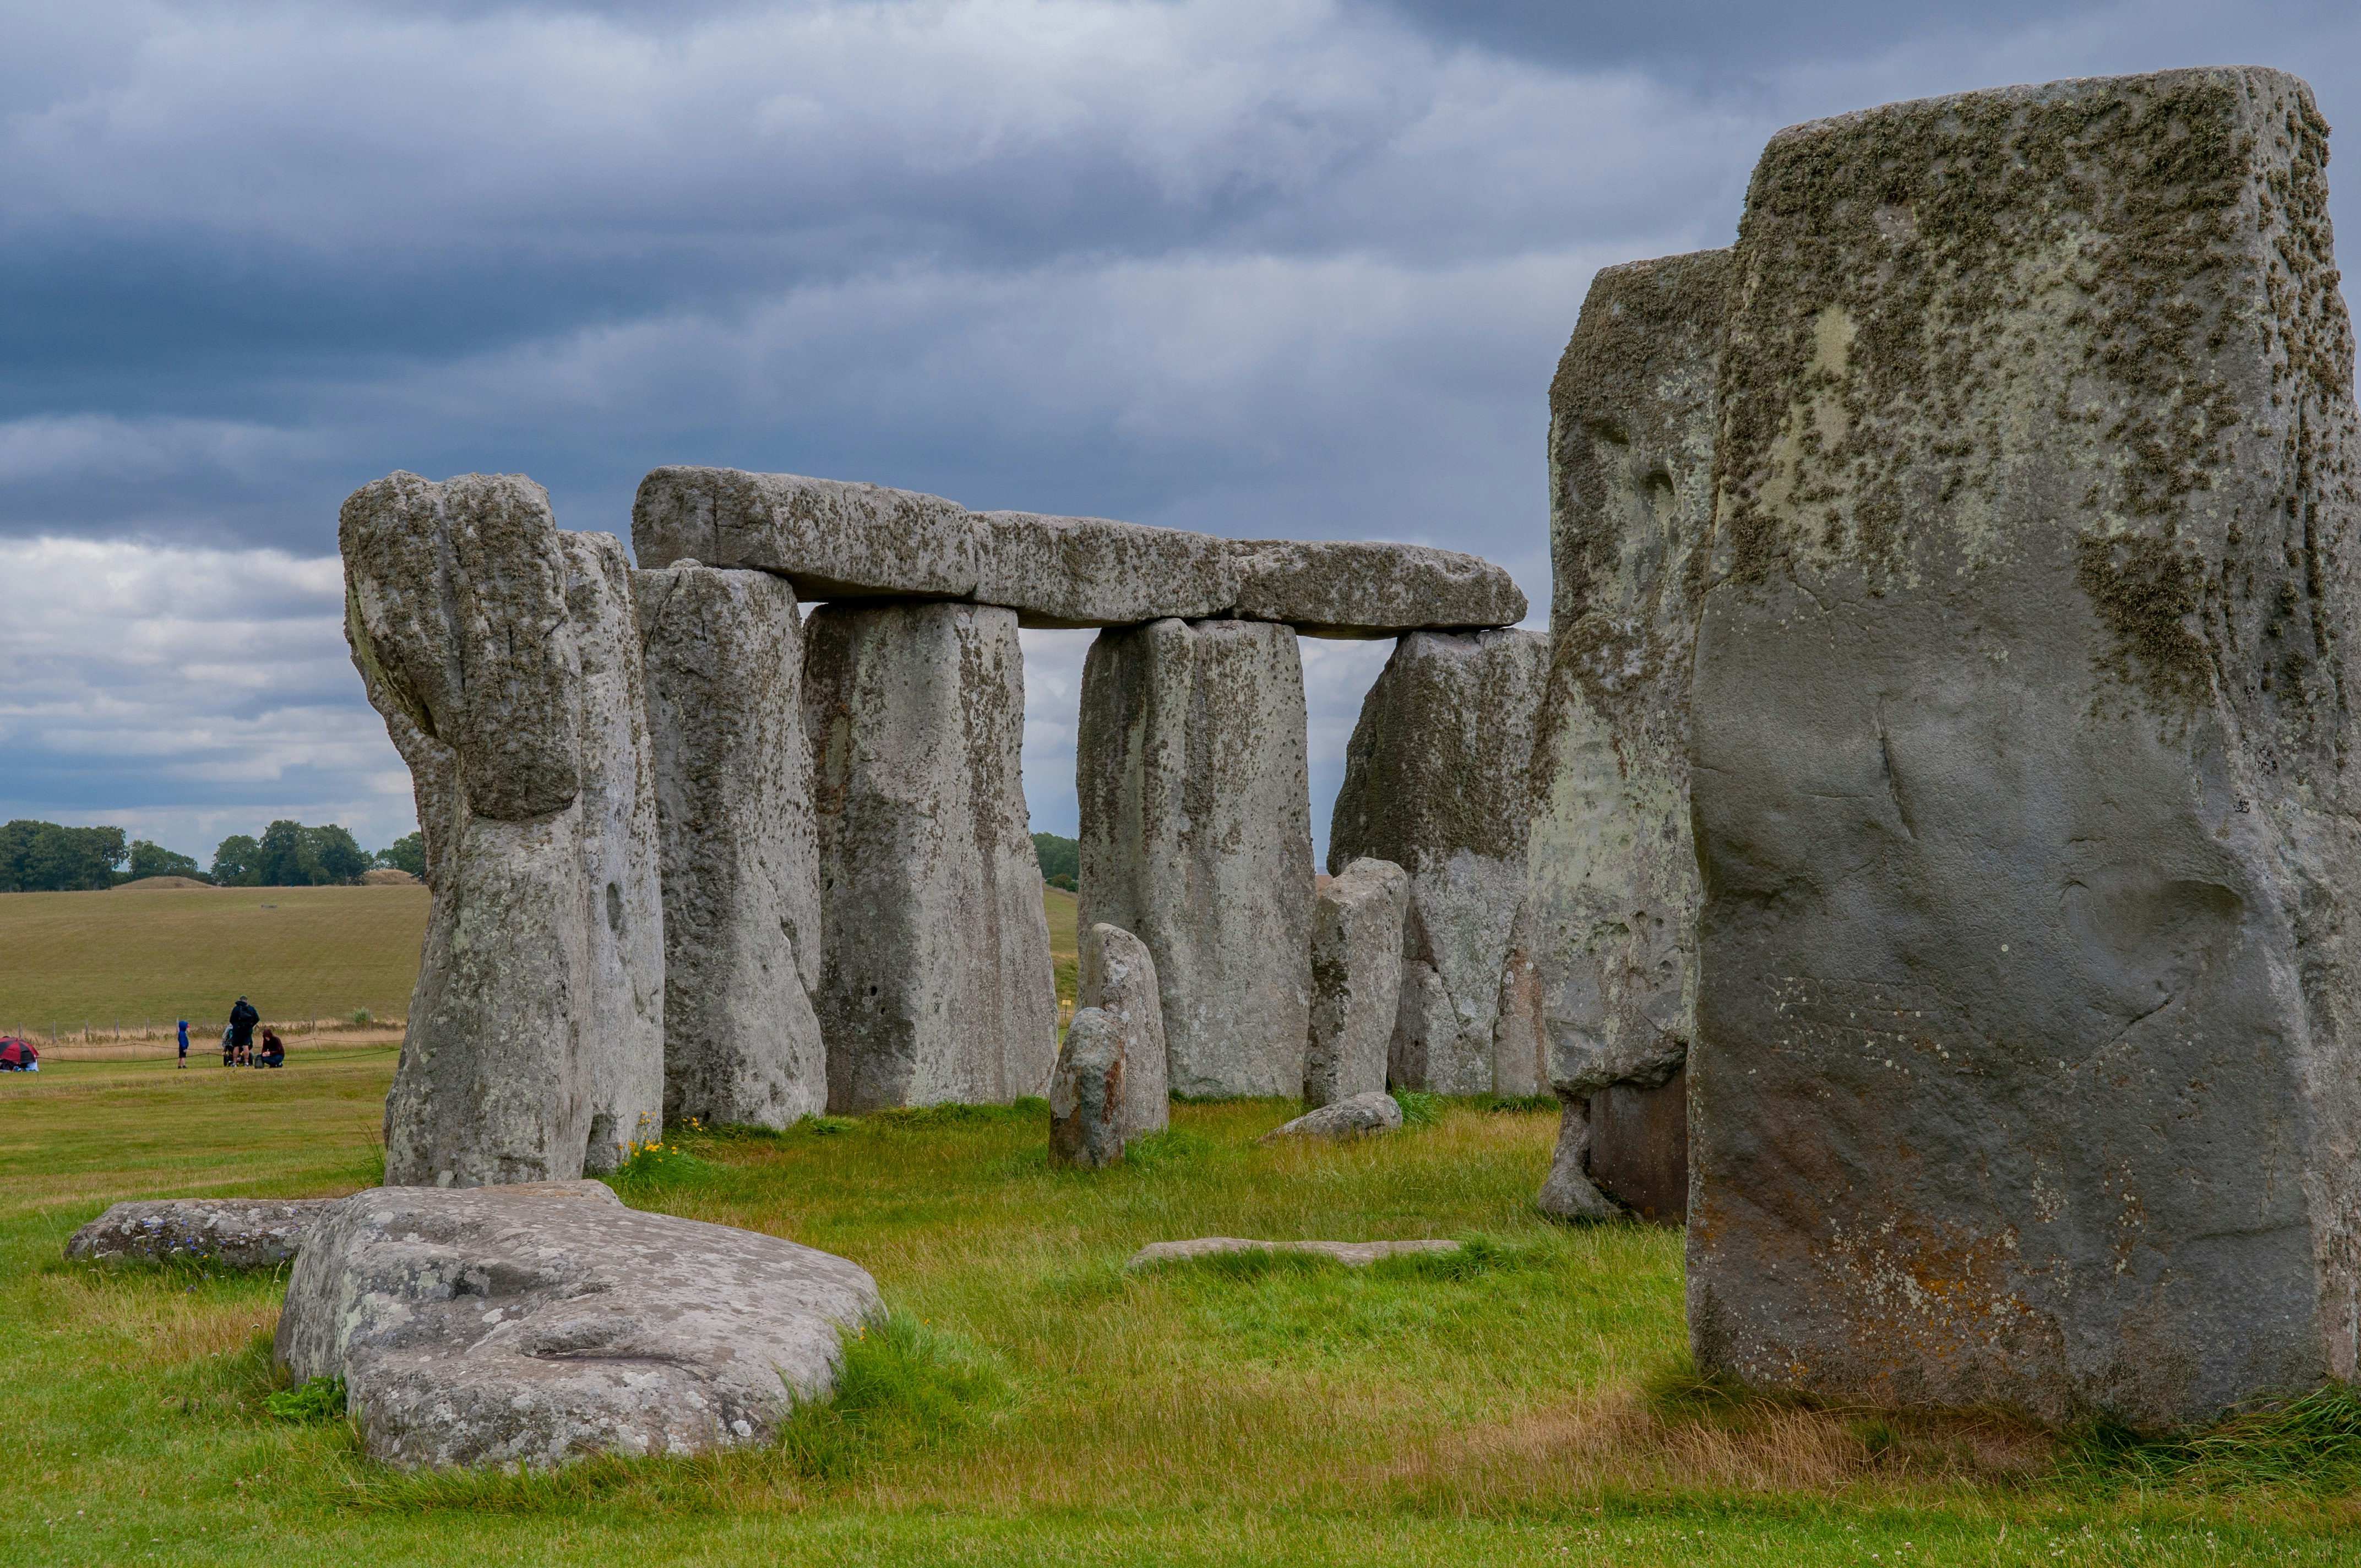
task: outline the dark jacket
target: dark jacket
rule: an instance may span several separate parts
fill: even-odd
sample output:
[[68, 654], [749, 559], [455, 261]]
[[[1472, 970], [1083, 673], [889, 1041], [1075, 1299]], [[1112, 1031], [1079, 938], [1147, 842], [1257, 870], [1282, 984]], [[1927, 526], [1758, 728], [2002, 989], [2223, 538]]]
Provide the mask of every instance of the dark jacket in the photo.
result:
[[259, 1014], [249, 1003], [240, 1002], [233, 1009], [228, 1021], [231, 1026], [233, 1042], [236, 1046], [243, 1047], [250, 1044], [254, 1028], [259, 1021]]

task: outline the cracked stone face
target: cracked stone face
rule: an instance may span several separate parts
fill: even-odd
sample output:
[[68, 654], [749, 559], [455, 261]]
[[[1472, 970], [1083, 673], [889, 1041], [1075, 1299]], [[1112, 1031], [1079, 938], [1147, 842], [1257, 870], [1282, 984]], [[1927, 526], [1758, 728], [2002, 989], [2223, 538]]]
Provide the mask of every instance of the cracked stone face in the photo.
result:
[[2224, 68], [2052, 83], [1894, 105], [1783, 131], [1763, 155], [1741, 225], [1721, 398], [1715, 554], [1696, 653], [1692, 791], [1703, 885], [1697, 1039], [1690, 1057], [1689, 1317], [1699, 1369], [1851, 1403], [2010, 1404], [2053, 1421], [2098, 1417], [2163, 1428], [2355, 1373], [2361, 1211], [2353, 894], [2361, 883], [2349, 773], [2356, 554], [2352, 341], [2325, 217], [2325, 128], [2302, 82], [2269, 70]]

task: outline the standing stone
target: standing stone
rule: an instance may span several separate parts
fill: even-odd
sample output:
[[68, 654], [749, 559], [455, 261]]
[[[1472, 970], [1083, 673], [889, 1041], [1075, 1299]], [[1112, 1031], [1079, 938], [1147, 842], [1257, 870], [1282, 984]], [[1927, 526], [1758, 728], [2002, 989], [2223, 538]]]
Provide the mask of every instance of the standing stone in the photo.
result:
[[1020, 761], [1024, 704], [1021, 652], [1014, 611], [961, 604], [824, 605], [807, 623], [804, 702], [819, 856], [823, 943], [816, 1004], [828, 1050], [829, 1108], [839, 1113], [944, 1102], [1002, 1103], [1046, 1091], [1057, 1056], [1057, 1002], [1038, 865], [1030, 836]]
[[1316, 894], [1311, 943], [1312, 1003], [1303, 1091], [1307, 1104], [1315, 1108], [1384, 1088], [1402, 979], [1401, 934], [1409, 900], [1409, 880], [1400, 867], [1386, 861], [1361, 858], [1324, 883]]
[[[1507, 1029], [1539, 1027], [1550, 1086], [1565, 1106], [1560, 1147], [1539, 1206], [1564, 1218], [1615, 1212], [1590, 1179], [1661, 1197], [1660, 1157], [1634, 1139], [1588, 1140], [1590, 1098], [1615, 1084], [1635, 1094], [1660, 1090], [1685, 1058], [1695, 1034], [1696, 929], [1699, 894], [1689, 809], [1689, 697], [1695, 641], [1712, 517], [1712, 464], [1730, 252], [1720, 249], [1609, 268], [1596, 277], [1550, 389], [1554, 648], [1535, 740], [1534, 806], [1521, 932], [1510, 967], [1530, 987], [1529, 1014], [1511, 1016]], [[1680, 1120], [1662, 1113], [1626, 1120], [1642, 1128], [1669, 1128]]]
[[1083, 1009], [1099, 1009], [1114, 1018], [1122, 1031], [1126, 1066], [1119, 1132], [1125, 1139], [1162, 1131], [1170, 1124], [1170, 1101], [1166, 1040], [1155, 966], [1145, 944], [1129, 932], [1104, 923], [1082, 925], [1078, 948], [1079, 1006]]
[[1410, 888], [1399, 1014], [1389, 1064], [1396, 1087], [1448, 1094], [1481, 1094], [1494, 1090], [1493, 1039], [1511, 928], [1524, 886], [1532, 727], [1547, 652], [1546, 639], [1531, 631], [1488, 630], [1471, 633], [1415, 632], [1404, 637], [1367, 697], [1347, 751], [1346, 773], [1332, 817], [1328, 861], [1332, 873], [1362, 857], [1391, 861], [1408, 873]]
[[808, 795], [810, 756], [801, 726], [802, 636], [795, 591], [785, 580], [764, 573], [719, 570], [689, 563], [633, 576], [645, 655], [660, 828], [665, 942], [665, 1119], [784, 1127], [827, 1106], [827, 1056], [807, 990], [818, 981], [819, 916], [815, 837]]
[[1704, 886], [1697, 1038], [1690, 1065], [1689, 1318], [1698, 1370], [1854, 1404], [2012, 1405], [2049, 1421], [2097, 1418], [2164, 1428], [2354, 1374], [2361, 1299], [2361, 1051], [2356, 1050], [2356, 728], [2354, 352], [2326, 217], [2326, 129], [2303, 82], [2270, 70], [2225, 67], [2014, 88], [1887, 106], [1781, 132], [1757, 166], [1741, 233], [1722, 398], [1717, 562], [1697, 641], [1693, 784]]
[[1121, 1160], [1126, 1144], [1121, 1125], [1126, 1101], [1126, 1044], [1121, 1022], [1096, 1008], [1081, 1008], [1071, 1022], [1059, 1056], [1049, 1095], [1051, 1115], [1049, 1153], [1052, 1163], [1098, 1169]]
[[1086, 658], [1077, 751], [1081, 850], [1080, 920], [1086, 926], [1104, 922], [1136, 933], [1149, 949], [1161, 994], [1171, 1091], [1191, 1096], [1297, 1095], [1301, 1088], [1310, 999], [1309, 947], [1312, 877], [1303, 684], [1294, 631], [1269, 622], [1165, 620], [1101, 633]]
[[620, 1142], [661, 1129], [662, 942], [642, 681], [628, 574], [611, 537], [560, 533], [541, 487], [519, 476], [465, 476], [438, 485], [405, 472], [362, 488], [346, 501], [340, 521], [352, 655], [396, 740], [435, 771], [418, 781], [423, 819], [435, 843], [434, 905], [386, 1121], [387, 1179], [395, 1184], [476, 1185], [569, 1178], [612, 1164]]

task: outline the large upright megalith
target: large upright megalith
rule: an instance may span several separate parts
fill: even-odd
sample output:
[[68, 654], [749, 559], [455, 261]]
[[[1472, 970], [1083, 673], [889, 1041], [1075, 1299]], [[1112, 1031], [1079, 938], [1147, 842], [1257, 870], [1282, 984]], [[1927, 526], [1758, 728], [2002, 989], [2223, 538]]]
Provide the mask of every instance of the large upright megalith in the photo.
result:
[[782, 1127], [827, 1107], [826, 1050], [807, 991], [819, 981], [820, 925], [815, 834], [809, 805], [810, 758], [801, 712], [803, 641], [796, 592], [784, 577], [686, 564], [633, 577], [644, 649], [661, 841], [665, 945], [665, 1109], [667, 1119]]
[[1332, 816], [1327, 864], [1334, 873], [1363, 857], [1392, 862], [1408, 873], [1410, 886], [1397, 1026], [1390, 1047], [1389, 1075], [1399, 1088], [1454, 1094], [1488, 1093], [1495, 1090], [1494, 1037], [1512, 924], [1524, 888], [1532, 727], [1547, 657], [1546, 638], [1513, 629], [1465, 633], [1412, 632], [1403, 637], [1365, 701], [1347, 751], [1346, 772]]
[[1077, 751], [1081, 849], [1080, 921], [1108, 923], [1137, 934], [1148, 948], [1160, 989], [1171, 1092], [1188, 1095], [1298, 1095], [1302, 1082], [1310, 992], [1308, 945], [1313, 894], [1303, 684], [1294, 630], [1270, 622], [1163, 620], [1101, 633], [1086, 658]]
[[1648, 1192], [1647, 1208], [1669, 1213], [1660, 1157], [1642, 1135], [1592, 1141], [1591, 1100], [1611, 1086], [1627, 1131], [1678, 1128], [1677, 1107], [1642, 1109], [1648, 1097], [1667, 1095], [1695, 1033], [1696, 926], [1699, 894], [1689, 813], [1689, 702], [1692, 659], [1710, 537], [1717, 397], [1730, 252], [1715, 250], [1607, 268], [1595, 277], [1551, 387], [1553, 653], [1534, 743], [1532, 821], [1514, 970], [1531, 974], [1531, 1022], [1541, 1034], [1547, 1082], [1563, 1104], [1560, 1141], [1540, 1206], [1567, 1219], [1614, 1212], [1598, 1187]]
[[828, 1050], [829, 1108], [840, 1112], [946, 1102], [1004, 1102], [1046, 1091], [1057, 1056], [1057, 1003], [1038, 870], [1022, 784], [1023, 675], [1015, 611], [960, 603], [849, 603], [823, 605], [807, 622], [804, 707], [812, 768], [823, 935], [816, 1004]]
[[1692, 788], [1705, 891], [1690, 1103], [1689, 1316], [1699, 1371], [1850, 1402], [2012, 1405], [2042, 1417], [2170, 1425], [2353, 1373], [2361, 1320], [2361, 1051], [2356, 1048], [2356, 729], [2353, 347], [2326, 217], [2326, 128], [2301, 81], [2241, 67], [2059, 82], [1892, 105], [1781, 132], [1757, 166], [1737, 249], [1721, 411], [1716, 556], [1696, 653]]
[[663, 964], [653, 800], [639, 650], [627, 565], [613, 538], [558, 532], [542, 488], [521, 476], [466, 476], [437, 484], [401, 472], [353, 493], [339, 520], [352, 656], [405, 754], [435, 769], [419, 783], [423, 821], [435, 845], [434, 900], [400, 1065], [386, 1109], [387, 1179], [394, 1184], [474, 1185], [568, 1179], [614, 1163], [621, 1145], [661, 1130]]

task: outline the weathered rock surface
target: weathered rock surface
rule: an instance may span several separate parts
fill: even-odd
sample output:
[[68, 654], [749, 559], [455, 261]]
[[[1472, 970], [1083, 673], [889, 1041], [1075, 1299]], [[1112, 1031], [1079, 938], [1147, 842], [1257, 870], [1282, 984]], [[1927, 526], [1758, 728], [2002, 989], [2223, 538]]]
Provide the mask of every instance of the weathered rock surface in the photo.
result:
[[333, 1200], [197, 1200], [120, 1201], [76, 1231], [64, 1246], [64, 1257], [75, 1261], [121, 1258], [199, 1261], [231, 1269], [265, 1269], [292, 1261], [305, 1232]]
[[1284, 621], [1307, 635], [1329, 638], [1376, 638], [1426, 629], [1475, 629], [1510, 626], [1525, 618], [1528, 601], [1506, 571], [1475, 556], [1422, 546], [1361, 542], [1246, 541], [1237, 543], [1239, 581], [1235, 614], [1238, 619]]
[[[1554, 648], [1537, 729], [1526, 899], [1510, 963], [1532, 998], [1504, 1020], [1503, 1036], [1538, 1030], [1545, 1047], [1546, 1080], [1566, 1107], [1563, 1144], [1540, 1204], [1565, 1218], [1612, 1212], [1590, 1184], [1578, 1149], [1591, 1098], [1615, 1083], [1659, 1085], [1684, 1058], [1695, 1034], [1696, 926], [1700, 897], [1689, 810], [1689, 683], [1712, 524], [1716, 393], [1727, 315], [1730, 252], [1720, 249], [1604, 269], [1595, 279], [1550, 390]], [[1589, 1166], [1621, 1157], [1617, 1149], [1586, 1145]]]
[[1403, 1124], [1400, 1104], [1388, 1092], [1375, 1091], [1357, 1094], [1312, 1111], [1276, 1128], [1257, 1141], [1267, 1144], [1278, 1140], [1299, 1138], [1341, 1139], [1399, 1130]]
[[1301, 1088], [1310, 993], [1308, 945], [1312, 895], [1305, 712], [1300, 653], [1291, 630], [1262, 622], [1166, 620], [1100, 634], [1086, 658], [1077, 751], [1081, 853], [1079, 919], [1086, 926], [1104, 922], [1135, 933], [1148, 948], [1159, 982], [1171, 1091], [1192, 1096], [1297, 1094]]
[[602, 1185], [582, 1182], [457, 1190], [382, 1187], [340, 1201], [314, 1223], [292, 1272], [274, 1347], [276, 1362], [296, 1379], [341, 1376], [368, 1457], [400, 1466], [549, 1467], [595, 1453], [682, 1454], [768, 1442], [795, 1405], [831, 1396], [840, 1358], [839, 1331], [884, 1317], [873, 1279], [851, 1262], [773, 1236], [623, 1208]]
[[385, 1127], [389, 1180], [459, 1186], [570, 1177], [611, 1163], [620, 1143], [661, 1128], [663, 961], [654, 806], [635, 613], [620, 543], [608, 536], [561, 533], [540, 487], [519, 476], [466, 476], [439, 484], [399, 473], [353, 493], [340, 518], [352, 655], [397, 744], [412, 762], [435, 894]]
[[1546, 640], [1534, 632], [1491, 630], [1468, 634], [1416, 632], [1404, 637], [1367, 696], [1347, 750], [1346, 773], [1332, 817], [1328, 860], [1332, 873], [1362, 856], [1397, 863], [1411, 879], [1400, 1015], [1391, 1051], [1390, 1073], [1397, 1087], [1456, 1095], [1493, 1091], [1493, 1039], [1511, 929], [1525, 882], [1532, 726], [1547, 656]]
[[1088, 1168], [1103, 1168], [1121, 1160], [1126, 1144], [1122, 1128], [1126, 1075], [1126, 1042], [1122, 1023], [1100, 1009], [1084, 1007], [1075, 1013], [1060, 1047], [1049, 1094], [1051, 1118], [1049, 1155], [1052, 1163]]
[[1688, 1185], [1686, 1069], [1679, 1069], [1659, 1086], [1620, 1081], [1594, 1093], [1589, 1102], [1591, 1130], [1587, 1175], [1602, 1192], [1644, 1221], [1676, 1225], [1685, 1223]]
[[827, 1058], [807, 989], [820, 979], [818, 852], [809, 799], [810, 753], [802, 731], [802, 631], [793, 587], [771, 574], [712, 569], [691, 563], [634, 576], [644, 651], [662, 854], [665, 976], [664, 1110], [667, 1120], [783, 1127], [827, 1107]]
[[1361, 858], [1327, 881], [1316, 893], [1311, 942], [1312, 1002], [1302, 1098], [1314, 1108], [1384, 1089], [1402, 980], [1401, 940], [1410, 885], [1402, 868], [1387, 861]]
[[1126, 1267], [1135, 1269], [1170, 1263], [1183, 1263], [1208, 1256], [1247, 1252], [1294, 1252], [1323, 1256], [1349, 1266], [1362, 1266], [1391, 1256], [1449, 1254], [1460, 1251], [1460, 1242], [1444, 1239], [1350, 1243], [1317, 1240], [1279, 1242], [1223, 1237], [1208, 1237], [1148, 1245], [1128, 1259]]
[[1739, 245], [1722, 396], [1717, 563], [1697, 639], [1692, 786], [1705, 895], [1690, 1091], [1689, 1319], [1698, 1370], [1853, 1403], [2010, 1404], [2050, 1421], [2098, 1416], [2161, 1428], [2355, 1374], [2361, 1307], [2361, 1053], [2356, 1053], [2356, 740], [2353, 346], [2324, 204], [2325, 126], [2300, 81], [2240, 67], [2070, 82], [1894, 105], [1781, 132], [1757, 166]]
[[1426, 547], [1375, 543], [1239, 542], [1183, 530], [1010, 511], [971, 513], [941, 498], [838, 481], [677, 466], [650, 472], [634, 504], [633, 542], [641, 563], [653, 568], [684, 559], [784, 573], [807, 600], [930, 598], [966, 599], [1016, 609], [1026, 627], [1117, 627], [1164, 619], [1230, 618], [1288, 623], [1316, 636], [1379, 637], [1415, 628], [1505, 626], [1523, 618], [1527, 601], [1505, 571], [1476, 557]]
[[1057, 1002], [1041, 885], [1022, 783], [1023, 672], [1014, 611], [952, 603], [879, 605], [825, 605], [807, 620], [804, 698], [819, 855], [823, 932], [822, 971], [814, 997], [828, 1050], [829, 1108], [839, 1113], [944, 1102], [1002, 1103], [1046, 1091], [1057, 1056]]
[[1118, 1130], [1125, 1140], [1166, 1129], [1170, 1119], [1169, 1079], [1160, 997], [1154, 964], [1146, 945], [1129, 932], [1104, 923], [1082, 925], [1078, 943], [1078, 1001], [1081, 1008], [1101, 1010], [1114, 1019], [1121, 1030], [1125, 1065]]

